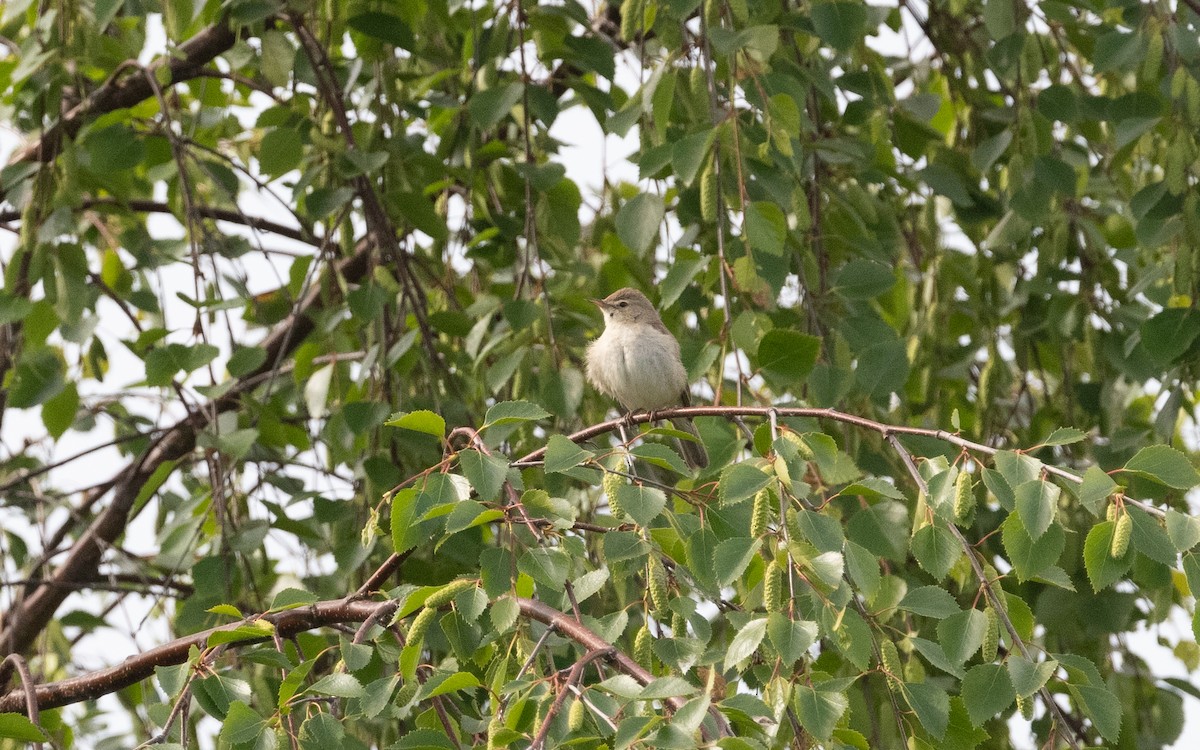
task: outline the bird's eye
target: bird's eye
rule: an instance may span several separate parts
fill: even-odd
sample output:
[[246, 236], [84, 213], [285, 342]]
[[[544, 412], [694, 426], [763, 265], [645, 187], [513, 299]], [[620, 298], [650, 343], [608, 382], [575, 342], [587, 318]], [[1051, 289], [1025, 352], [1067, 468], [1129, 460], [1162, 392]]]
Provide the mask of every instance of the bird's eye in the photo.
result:
[[618, 306], [624, 308], [628, 306], [628, 303], [625, 301], [621, 301]]

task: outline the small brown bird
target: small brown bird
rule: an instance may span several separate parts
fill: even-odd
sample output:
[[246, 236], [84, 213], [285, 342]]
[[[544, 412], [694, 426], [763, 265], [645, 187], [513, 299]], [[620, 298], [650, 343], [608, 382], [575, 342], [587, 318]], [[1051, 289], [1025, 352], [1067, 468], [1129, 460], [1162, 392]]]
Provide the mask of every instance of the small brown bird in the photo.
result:
[[[688, 382], [686, 372], [682, 364], [679, 343], [663, 324], [655, 308], [642, 292], [624, 287], [603, 299], [592, 300], [603, 312], [606, 327], [602, 334], [588, 346], [586, 376], [597, 389], [618, 401], [627, 413], [645, 410], [651, 412], [668, 407], [689, 405]], [[695, 440], [678, 440], [679, 450], [691, 468], [706, 468], [708, 457], [693, 421], [689, 418], [671, 419], [674, 427], [695, 436]]]

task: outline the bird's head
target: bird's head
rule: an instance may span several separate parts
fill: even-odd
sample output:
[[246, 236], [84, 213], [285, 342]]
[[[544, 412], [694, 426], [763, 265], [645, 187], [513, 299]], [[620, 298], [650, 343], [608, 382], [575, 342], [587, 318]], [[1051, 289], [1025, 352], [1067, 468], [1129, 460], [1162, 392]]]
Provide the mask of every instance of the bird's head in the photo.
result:
[[604, 316], [606, 326], [613, 325], [654, 324], [659, 322], [659, 316], [653, 305], [643, 293], [635, 289], [629, 288], [623, 288], [602, 299], [590, 300], [599, 307]]

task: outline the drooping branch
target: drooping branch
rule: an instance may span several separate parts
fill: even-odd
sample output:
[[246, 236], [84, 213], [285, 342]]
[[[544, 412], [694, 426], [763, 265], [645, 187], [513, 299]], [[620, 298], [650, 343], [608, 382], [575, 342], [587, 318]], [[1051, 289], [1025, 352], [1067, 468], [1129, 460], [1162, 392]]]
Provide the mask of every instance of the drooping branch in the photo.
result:
[[[133, 106], [154, 95], [149, 78], [160, 75], [160, 71], [166, 69], [169, 85], [199, 76], [203, 67], [233, 46], [238, 36], [227, 22], [223, 21], [204, 29], [146, 67], [145, 74], [122, 77], [116, 74], [47, 129], [41, 137], [29, 143], [13, 155], [9, 163], [32, 162], [50, 162], [58, 156], [66, 139], [74, 136], [86, 122], [106, 113]], [[0, 201], [5, 197], [5, 192], [0, 188]]]
[[[268, 353], [260, 367], [244, 376], [224, 395], [161, 433], [144, 453], [114, 478], [112, 500], [74, 544], [59, 569], [6, 613], [0, 631], [0, 654], [21, 652], [30, 646], [72, 590], [69, 584], [89, 579], [99, 564], [104, 551], [124, 532], [137, 499], [143, 488], [159, 468], [186, 455], [195, 447], [197, 435], [216, 417], [237, 407], [243, 394], [303, 342], [315, 327], [314, 315], [328, 303], [322, 284], [315, 284], [299, 302], [291, 315], [275, 327], [260, 345]], [[368, 273], [374, 244], [364, 239], [351, 256], [339, 263], [335, 273], [350, 282], [356, 282]]]

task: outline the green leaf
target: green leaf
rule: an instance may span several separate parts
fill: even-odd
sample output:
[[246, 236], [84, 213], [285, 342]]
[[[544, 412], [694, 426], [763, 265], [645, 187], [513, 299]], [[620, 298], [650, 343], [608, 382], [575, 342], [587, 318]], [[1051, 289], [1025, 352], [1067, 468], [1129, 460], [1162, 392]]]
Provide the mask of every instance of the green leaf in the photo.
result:
[[100, 175], [106, 175], [131, 169], [140, 164], [145, 155], [145, 145], [143, 140], [134, 130], [124, 125], [113, 125], [91, 132], [87, 137], [85, 142], [88, 156], [88, 165], [93, 172]]
[[493, 426], [546, 419], [553, 416], [540, 406], [528, 401], [507, 401], [497, 403], [490, 407], [487, 411], [482, 429]]
[[615, 220], [618, 237], [624, 245], [639, 255], [644, 254], [658, 238], [665, 212], [662, 199], [656, 195], [645, 193], [639, 194], [623, 204], [617, 214]]
[[766, 487], [773, 480], [770, 476], [751, 464], [744, 462], [732, 465], [723, 470], [718, 485], [718, 491], [722, 507], [726, 507], [743, 501], [754, 496], [758, 491]]
[[1013, 653], [1009, 655], [1006, 663], [1016, 695], [1026, 697], [1031, 696], [1045, 685], [1058, 667], [1058, 661], [1048, 657], [1045, 661], [1035, 663], [1021, 655]]
[[1081, 685], [1070, 685], [1069, 690], [1081, 706], [1085, 715], [1090, 719], [1097, 730], [1109, 742], [1116, 743], [1120, 737], [1123, 712], [1125, 708], [1122, 703], [1113, 693], [1103, 686]]
[[850, 261], [839, 270], [834, 280], [834, 290], [845, 298], [853, 300], [862, 300], [873, 299], [885, 293], [895, 285], [896, 279], [894, 269], [870, 259], [859, 258]]
[[363, 686], [356, 678], [349, 674], [336, 672], [324, 676], [308, 688], [304, 692], [344, 698], [355, 698], [361, 696], [363, 691]]
[[939, 740], [944, 737], [949, 722], [950, 708], [950, 700], [947, 691], [931, 682], [903, 684], [902, 689], [906, 699], [929, 734]]
[[346, 187], [338, 187], [336, 188], [315, 188], [307, 195], [304, 201], [305, 210], [309, 218], [314, 221], [319, 221], [328, 217], [340, 209], [354, 197], [354, 191]]
[[298, 131], [290, 127], [277, 127], [269, 130], [263, 135], [260, 146], [256, 154], [262, 173], [273, 179], [281, 176], [299, 167], [303, 154], [303, 142]]
[[663, 491], [655, 487], [621, 484], [617, 488], [618, 503], [628, 516], [641, 526], [646, 527], [650, 525], [663, 509], [666, 503], [666, 496]]
[[523, 97], [524, 87], [518, 83], [509, 83], [480, 91], [473, 95], [468, 104], [468, 109], [472, 120], [479, 129], [487, 130], [501, 121]]
[[12, 379], [8, 389], [7, 405], [16, 408], [28, 408], [46, 402], [62, 391], [65, 385], [65, 374], [62, 360], [56, 352], [48, 348], [44, 348], [22, 354], [12, 375]]
[[1014, 488], [1026, 483], [1039, 480], [1043, 466], [1042, 462], [1030, 456], [1009, 451], [998, 451], [994, 457], [995, 466], [1009, 486]]
[[847, 570], [852, 580], [864, 597], [870, 600], [874, 598], [880, 587], [881, 578], [878, 559], [868, 550], [855, 542], [847, 541], [844, 546]]
[[837, 690], [819, 690], [813, 687], [801, 684], [795, 687], [794, 706], [801, 724], [808, 733], [822, 742], [827, 742], [839, 720], [849, 705], [848, 697], [842, 692]]
[[219, 732], [219, 739], [231, 745], [239, 745], [252, 742], [259, 738], [266, 727], [265, 721], [258, 713], [241, 701], [234, 701], [230, 706]]
[[528, 575], [538, 583], [548, 587], [554, 591], [563, 591], [570, 574], [571, 566], [571, 558], [565, 551], [559, 548], [535, 548], [525, 552], [518, 560], [518, 570]]
[[1130, 568], [1136, 553], [1132, 543], [1121, 558], [1113, 558], [1110, 553], [1115, 522], [1106, 521], [1094, 525], [1087, 535], [1084, 545], [1083, 556], [1086, 570], [1095, 592], [1100, 591], [1121, 578]]
[[388, 426], [396, 427], [432, 435], [440, 439], [444, 437], [446, 425], [443, 417], [431, 411], [425, 410], [420, 410], [412, 412], [395, 412], [384, 424]]
[[766, 633], [768, 622], [767, 618], [758, 618], [748, 622], [737, 631], [730, 643], [726, 651], [724, 662], [726, 669], [735, 668], [738, 664], [752, 655], [758, 647]]
[[781, 612], [769, 613], [767, 631], [771, 643], [779, 654], [785, 664], [793, 664], [801, 659], [818, 637], [818, 627], [815, 622], [803, 620], [793, 621]]
[[1166, 514], [1166, 531], [1172, 543], [1179, 552], [1186, 552], [1200, 542], [1200, 519], [1187, 514], [1181, 513], [1173, 509], [1167, 509]]
[[1055, 517], [1060, 493], [1060, 489], [1049, 482], [1037, 480], [1016, 486], [1014, 493], [1016, 510], [1030, 538], [1036, 542], [1049, 528]]
[[1159, 366], [1166, 367], [1186, 353], [1200, 333], [1200, 311], [1184, 308], [1170, 308], [1161, 311], [1143, 323], [1141, 329], [1141, 342], [1146, 352]]
[[743, 537], [736, 537], [720, 542], [714, 551], [714, 570], [717, 582], [723, 586], [728, 585], [741, 576], [754, 558], [762, 544], [762, 540]]
[[1080, 502], [1094, 514], [1099, 515], [1105, 502], [1119, 487], [1106, 472], [1093, 465], [1084, 472], [1080, 492]]
[[829, 45], [840, 51], [847, 51], [864, 37], [868, 18], [867, 8], [861, 3], [839, 0], [831, 2], [818, 1], [812, 4], [812, 22], [818, 36]]
[[812, 370], [820, 349], [820, 338], [782, 328], [777, 328], [769, 331], [763, 336], [758, 345], [757, 356], [759, 367], [764, 375], [784, 384], [793, 385], [802, 382]]
[[1131, 544], [1140, 552], [1148, 557], [1169, 567], [1174, 567], [1177, 562], [1177, 551], [1168, 534], [1154, 517], [1142, 510], [1130, 504], [1125, 504], [1125, 512], [1132, 518], [1132, 527]]
[[1002, 542], [1017, 575], [1022, 581], [1029, 580], [1037, 576], [1055, 564], [1065, 547], [1065, 534], [1059, 524], [1052, 524], [1038, 540], [1034, 541], [1027, 532], [1018, 514], [1012, 512], [1002, 525]]
[[259, 619], [230, 628], [218, 630], [211, 633], [205, 642], [208, 648], [227, 643], [233, 643], [250, 640], [258, 640], [268, 638], [276, 632], [274, 626], [269, 620]]
[[42, 421], [49, 435], [56, 440], [61, 437], [74, 422], [80, 401], [75, 383], [66, 383], [61, 391], [56, 395], [43, 403], [41, 413]]
[[938, 619], [942, 619], [960, 613], [962, 609], [950, 594], [943, 588], [939, 586], [922, 586], [914, 589], [910, 589], [898, 605], [900, 609], [909, 611], [919, 615]]
[[938, 624], [937, 630], [940, 644], [947, 659], [953, 664], [961, 664], [978, 651], [982, 644], [987, 626], [987, 619], [983, 612], [972, 608], [947, 617]]
[[153, 350], [147, 354], [145, 359], [146, 381], [149, 386], [170, 386], [178, 372], [190, 373], [208, 364], [218, 356], [220, 351], [217, 347], [207, 344], [186, 345], [173, 343]]
[[787, 222], [782, 210], [773, 202], [761, 201], [750, 204], [746, 209], [745, 216], [747, 238], [752, 250], [777, 257], [782, 257], [787, 233]]
[[1141, 449], [1125, 465], [1121, 471], [1133, 473], [1169, 487], [1186, 490], [1200, 484], [1200, 476], [1185, 455], [1176, 449], [1163, 445], [1156, 445]]
[[1059, 446], [1076, 443], [1086, 439], [1086, 433], [1078, 429], [1069, 427], [1065, 427], [1057, 429], [1040, 444], [1044, 447]]
[[965, 704], [972, 723], [977, 726], [982, 726], [984, 722], [1005, 710], [1015, 699], [1015, 693], [1008, 673], [1003, 666], [996, 664], [982, 664], [969, 669], [961, 685], [961, 696]]
[[584, 449], [564, 436], [556, 434], [549, 438], [544, 456], [544, 466], [547, 473], [563, 473], [591, 459], [596, 454]]
[[913, 536], [911, 543], [913, 555], [920, 565], [937, 581], [942, 581], [962, 554], [962, 546], [948, 529], [932, 524], [928, 524], [919, 529]]
[[876, 554], [902, 564], [907, 554], [909, 522], [907, 508], [901, 503], [889, 500], [878, 503], [867, 509], [858, 512], [851, 518], [847, 527], [849, 538]]
[[473, 449], [467, 449], [459, 453], [459, 463], [463, 473], [477, 492], [479, 500], [483, 502], [494, 501], [498, 496], [508, 473], [508, 462], [501, 458], [485, 454]]
[[421, 688], [418, 695], [418, 700], [423, 700], [441, 695], [477, 688], [483, 686], [476, 675], [466, 672], [457, 672], [453, 673], [435, 672]]
[[415, 51], [415, 40], [412, 30], [402, 19], [394, 15], [375, 11], [367, 11], [353, 16], [346, 20], [347, 25], [354, 30], [392, 45], [411, 51]]
[[0, 713], [0, 738], [12, 739], [24, 742], [47, 742], [50, 738], [35, 724], [22, 714], [12, 713]]

